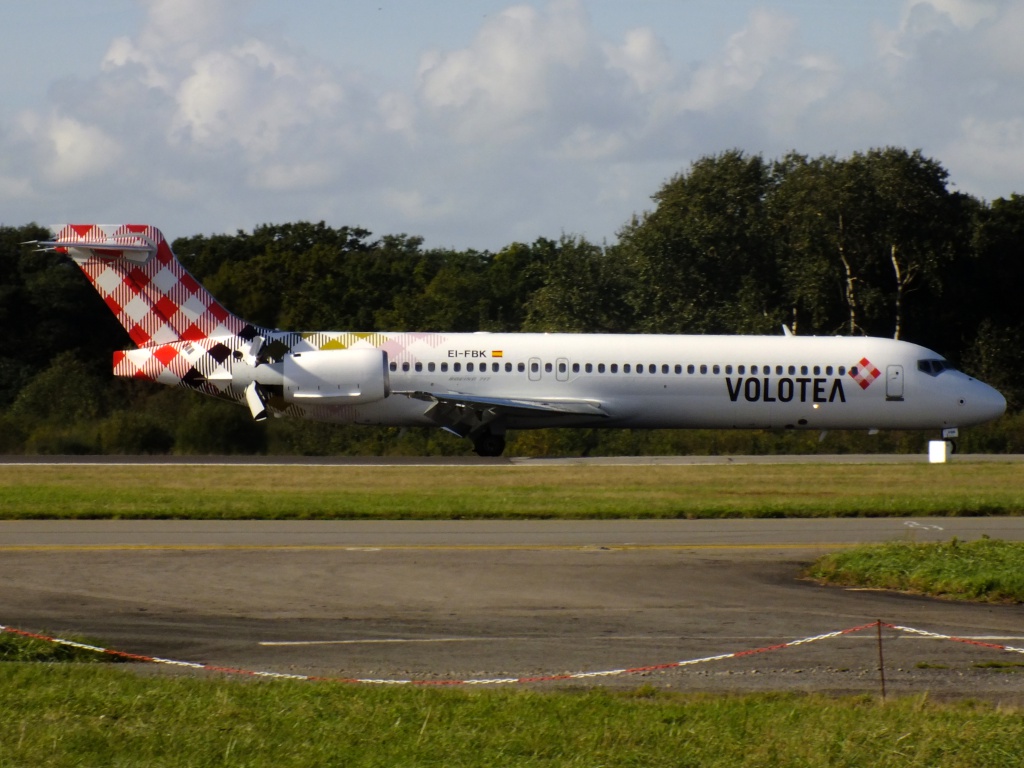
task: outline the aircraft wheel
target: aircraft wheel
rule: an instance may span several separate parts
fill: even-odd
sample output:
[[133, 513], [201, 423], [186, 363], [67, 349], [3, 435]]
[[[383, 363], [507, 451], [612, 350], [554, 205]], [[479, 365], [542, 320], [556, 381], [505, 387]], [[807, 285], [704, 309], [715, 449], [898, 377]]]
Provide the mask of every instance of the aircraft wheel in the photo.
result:
[[950, 447], [950, 454], [953, 455], [958, 452], [958, 446], [956, 440], [950, 439], [946, 439], [946, 441]]
[[502, 455], [506, 445], [506, 441], [504, 435], [500, 435], [494, 434], [488, 430], [482, 433], [474, 438], [474, 450], [480, 457], [497, 457]]

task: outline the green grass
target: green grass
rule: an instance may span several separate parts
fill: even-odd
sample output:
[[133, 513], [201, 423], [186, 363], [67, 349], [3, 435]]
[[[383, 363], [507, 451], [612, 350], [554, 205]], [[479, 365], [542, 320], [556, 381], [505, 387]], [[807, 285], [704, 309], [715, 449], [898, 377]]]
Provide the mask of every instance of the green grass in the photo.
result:
[[0, 517], [7, 519], [80, 518], [193, 519], [347, 519], [662, 518], [882, 516], [1024, 514], [1024, 464], [979, 464], [919, 465], [645, 466], [349, 467], [249, 466], [0, 466]]
[[830, 554], [818, 559], [805, 571], [808, 577], [830, 584], [879, 588], [924, 594], [941, 598], [999, 603], [1024, 603], [1024, 543], [1002, 541], [983, 538], [972, 542], [962, 542], [955, 539], [947, 543], [921, 544], [904, 542], [865, 546]]
[[[868, 697], [838, 698], [796, 694], [716, 696], [662, 693], [649, 686], [634, 691], [384, 688], [292, 681], [239, 681], [210, 677], [144, 678], [109, 665], [0, 663], [0, 766], [309, 766], [820, 766], [1017, 766], [1024, 763], [1024, 721], [1020, 711], [976, 702], [941, 704], [919, 697], [878, 702]], [[1010, 464], [933, 466], [901, 465], [806, 466], [361, 468], [357, 467], [0, 467], [0, 515], [7, 518], [153, 518], [290, 519], [335, 518], [689, 517], [1021, 514], [1024, 510], [1024, 466]], [[1020, 599], [1020, 580], [1010, 593], [1004, 585], [1023, 570], [1024, 545], [982, 542], [864, 547], [868, 554], [894, 546], [881, 559], [861, 560], [861, 572], [906, 571], [914, 559], [958, 563], [952, 571], [973, 584], [973, 599]], [[0, 659], [70, 661], [104, 656], [78, 651], [69, 659], [59, 647], [0, 633]], [[958, 580], [932, 574], [915, 580], [915, 588]]]
[[[89, 663], [122, 661], [118, 657], [72, 646], [55, 643], [45, 640], [7, 632], [0, 632], [0, 662], [78, 662]], [[93, 642], [70, 634], [65, 639], [89, 645], [98, 645]]]
[[660, 693], [649, 687], [630, 692], [595, 690], [566, 692], [371, 688], [285, 681], [261, 683], [183, 678], [144, 678], [105, 666], [0, 665], [0, 765], [103, 766], [371, 766], [778, 766], [1019, 766], [1024, 758], [1024, 721], [1019, 711], [981, 703], [938, 704], [920, 696], [880, 703], [870, 697], [834, 698], [817, 695], [783, 694], [715, 696]]

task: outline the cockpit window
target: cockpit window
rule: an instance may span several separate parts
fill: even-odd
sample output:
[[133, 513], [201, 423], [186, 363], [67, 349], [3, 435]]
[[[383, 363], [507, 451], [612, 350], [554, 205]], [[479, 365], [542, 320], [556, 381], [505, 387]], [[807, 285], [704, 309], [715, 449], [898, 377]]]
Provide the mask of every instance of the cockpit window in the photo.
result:
[[938, 376], [942, 371], [952, 369], [947, 361], [939, 359], [927, 359], [918, 361], [918, 370], [932, 376]]

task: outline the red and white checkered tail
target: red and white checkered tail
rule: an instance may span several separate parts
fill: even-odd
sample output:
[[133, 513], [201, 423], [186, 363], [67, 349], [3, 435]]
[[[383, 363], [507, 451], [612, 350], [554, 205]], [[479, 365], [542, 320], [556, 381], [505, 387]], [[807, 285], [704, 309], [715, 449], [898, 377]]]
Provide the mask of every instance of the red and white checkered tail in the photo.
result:
[[149, 347], [184, 341], [199, 341], [240, 335], [248, 327], [245, 322], [227, 311], [206, 289], [187, 272], [174, 255], [161, 232], [154, 227], [143, 225], [117, 225], [69, 224], [59, 228], [55, 240], [38, 244], [68, 254], [82, 270], [138, 347]]

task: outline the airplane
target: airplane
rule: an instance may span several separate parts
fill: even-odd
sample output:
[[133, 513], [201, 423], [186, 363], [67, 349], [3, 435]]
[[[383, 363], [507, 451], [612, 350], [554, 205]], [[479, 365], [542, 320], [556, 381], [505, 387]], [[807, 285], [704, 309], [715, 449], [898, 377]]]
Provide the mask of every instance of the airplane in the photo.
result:
[[951, 443], [961, 428], [998, 418], [1007, 402], [997, 390], [953, 368], [940, 354], [906, 341], [873, 337], [801, 337], [788, 332], [778, 336], [502, 333], [280, 331], [248, 323], [225, 309], [178, 261], [160, 230], [148, 225], [72, 225], [57, 227], [55, 240], [34, 242], [36, 246], [71, 256], [127, 331], [136, 348], [114, 352], [114, 375], [181, 387], [246, 405], [255, 421], [281, 415], [337, 423], [406, 427], [436, 426], [470, 440], [479, 456], [501, 456], [509, 430], [557, 427], [835, 430], [848, 429], [940, 430]]

